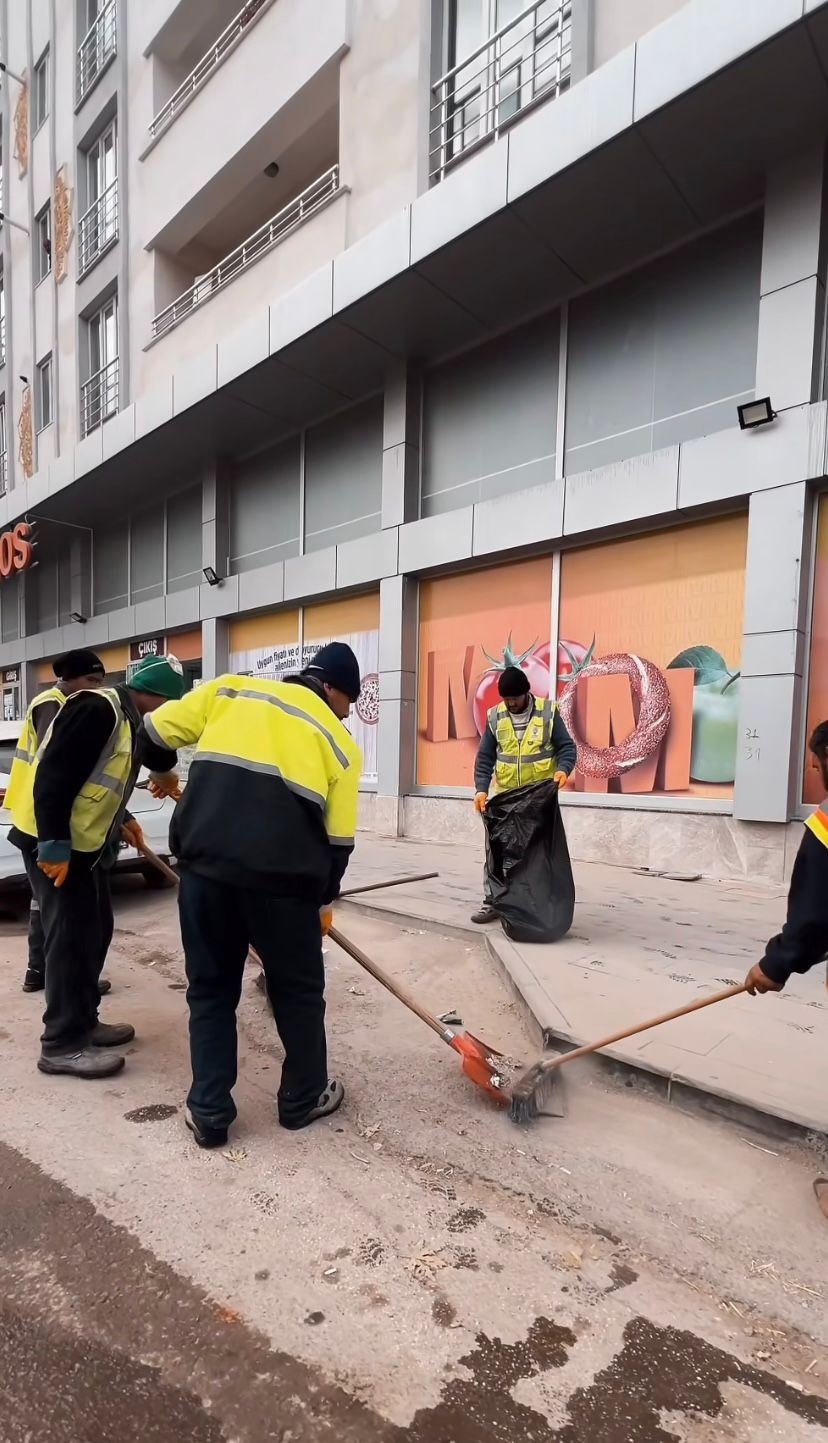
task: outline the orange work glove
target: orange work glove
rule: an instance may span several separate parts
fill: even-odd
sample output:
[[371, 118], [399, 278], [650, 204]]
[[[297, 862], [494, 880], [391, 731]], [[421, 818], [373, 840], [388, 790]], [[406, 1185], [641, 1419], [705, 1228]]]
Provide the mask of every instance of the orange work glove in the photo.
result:
[[56, 889], [58, 889], [63, 886], [67, 878], [69, 870], [69, 862], [52, 863], [46, 862], [38, 862], [37, 866], [53, 883]]
[[172, 771], [164, 774], [151, 774], [148, 783], [148, 789], [153, 797], [160, 799], [171, 797], [175, 800], [179, 800], [182, 794], [180, 780], [176, 772]]
[[477, 813], [482, 815], [486, 809], [488, 797], [486, 793], [481, 791], [476, 793], [474, 800], [474, 806]]
[[142, 829], [137, 821], [134, 818], [123, 823], [120, 832], [121, 840], [133, 847], [137, 850], [144, 846], [144, 835]]
[[568, 781], [568, 774], [558, 769], [553, 775], [553, 779], [558, 785], [559, 789], [563, 789], [566, 785]]
[[320, 908], [320, 925], [322, 936], [327, 937], [333, 924], [333, 909], [329, 906], [324, 906]]

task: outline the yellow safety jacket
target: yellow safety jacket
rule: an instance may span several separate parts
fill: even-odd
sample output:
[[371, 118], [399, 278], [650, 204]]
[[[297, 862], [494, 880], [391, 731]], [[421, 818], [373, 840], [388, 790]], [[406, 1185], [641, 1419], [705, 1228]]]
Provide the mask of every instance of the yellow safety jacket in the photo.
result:
[[[190, 691], [180, 700], [167, 702], [143, 720], [147, 734], [157, 745], [172, 750], [196, 744], [185, 800], [193, 802], [202, 782], [201, 763], [211, 763], [235, 770], [241, 790], [244, 773], [279, 779], [289, 791], [320, 807], [329, 844], [351, 847], [354, 842], [362, 761], [358, 745], [321, 697], [304, 686], [251, 677], [224, 675]], [[232, 829], [237, 819], [228, 814], [224, 828]]]
[[[133, 735], [116, 690], [109, 688], [95, 690], [95, 696], [107, 700], [112, 708], [112, 729], [94, 769], [75, 799], [70, 817], [71, 845], [73, 850], [91, 854], [102, 848], [121, 809], [132, 777], [133, 765]], [[34, 792], [37, 771], [52, 737], [57, 716], [50, 726], [31, 763], [21, 777], [19, 788], [11, 802], [7, 801], [15, 826], [23, 833], [36, 838], [38, 834], [35, 815]], [[63, 700], [65, 706], [75, 705], [84, 698], [85, 692], [78, 692]]]
[[38, 748], [37, 732], [35, 722], [35, 713], [45, 703], [57, 703], [61, 708], [67, 699], [66, 695], [58, 686], [53, 686], [35, 697], [28, 708], [14, 755], [4, 804], [7, 809], [11, 809], [26, 796], [30, 797], [33, 786], [33, 774], [32, 770]]
[[551, 700], [534, 698], [534, 706], [522, 738], [518, 739], [510, 713], [503, 702], [489, 710], [487, 724], [495, 738], [497, 746], [495, 773], [496, 790], [500, 792], [551, 778], [556, 770], [556, 754], [552, 746], [551, 737], [555, 709]]

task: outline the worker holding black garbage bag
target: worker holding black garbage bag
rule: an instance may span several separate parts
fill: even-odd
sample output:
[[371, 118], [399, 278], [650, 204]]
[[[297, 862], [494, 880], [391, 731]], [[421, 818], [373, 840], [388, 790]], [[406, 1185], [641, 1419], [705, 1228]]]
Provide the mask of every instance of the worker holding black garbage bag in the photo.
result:
[[[498, 687], [501, 702], [490, 709], [475, 761], [475, 809], [482, 815], [486, 830], [486, 858], [483, 906], [471, 916], [474, 922], [482, 924], [498, 921], [515, 941], [556, 941], [570, 929], [574, 908], [574, 886], [558, 796], [577, 762], [576, 746], [553, 700], [534, 697], [526, 673], [512, 665], [501, 672]], [[496, 789], [494, 798], [488, 799], [493, 776]]]

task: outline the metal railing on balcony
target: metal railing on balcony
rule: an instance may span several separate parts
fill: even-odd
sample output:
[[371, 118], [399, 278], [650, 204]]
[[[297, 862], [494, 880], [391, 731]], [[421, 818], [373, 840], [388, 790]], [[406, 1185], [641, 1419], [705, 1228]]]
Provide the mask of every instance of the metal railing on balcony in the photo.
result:
[[83, 383], [81, 390], [81, 430], [83, 438], [99, 427], [109, 418], [117, 413], [119, 401], [119, 361], [117, 357]]
[[155, 316], [152, 323], [153, 339], [163, 335], [288, 236], [339, 193], [339, 166], [335, 165], [322, 175], [211, 270], [195, 280], [192, 286]]
[[206, 53], [150, 123], [150, 134], [154, 139], [164, 130], [198, 90], [203, 86], [226, 55], [241, 39], [247, 27], [260, 11], [274, 0], [248, 0]]
[[82, 102], [95, 84], [99, 76], [116, 53], [117, 43], [117, 9], [116, 0], [108, 0], [93, 22], [78, 48], [76, 86], [76, 97], [78, 105]]
[[472, 148], [497, 135], [512, 120], [536, 102], [554, 97], [570, 87], [572, 48], [572, 0], [536, 0], [442, 77], [433, 87], [430, 126], [430, 174], [432, 181], [441, 180], [449, 167]]
[[116, 178], [91, 205], [80, 219], [78, 225], [78, 274], [81, 278], [119, 237], [119, 207], [118, 182]]
[[6, 316], [4, 314], [0, 316], [0, 366], [4, 365], [6, 360]]

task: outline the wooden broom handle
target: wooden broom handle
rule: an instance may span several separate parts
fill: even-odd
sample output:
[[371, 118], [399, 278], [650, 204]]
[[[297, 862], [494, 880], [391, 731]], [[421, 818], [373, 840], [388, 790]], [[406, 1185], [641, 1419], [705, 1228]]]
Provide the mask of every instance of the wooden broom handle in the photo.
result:
[[333, 941], [403, 1004], [424, 1022], [446, 1042], [450, 1041], [453, 1035], [452, 1031], [431, 1014], [416, 1001], [411, 994], [397, 984], [355, 944], [342, 934], [338, 928], [331, 926], [328, 936]]
[[579, 1047], [542, 1063], [544, 1072], [556, 1069], [563, 1064], [588, 1055], [668, 1022], [744, 993], [748, 990], [745, 984], [741, 984], [708, 996], [658, 1016], [651, 1020], [617, 1032], [592, 1043]]
[[439, 871], [425, 874], [406, 875], [382, 881], [364, 884], [344, 890], [340, 894], [340, 898], [344, 899], [362, 893], [398, 885], [425, 881], [439, 877]]
[[177, 886], [180, 884], [180, 877], [166, 862], [144, 843], [143, 843], [135, 849], [174, 885]]

